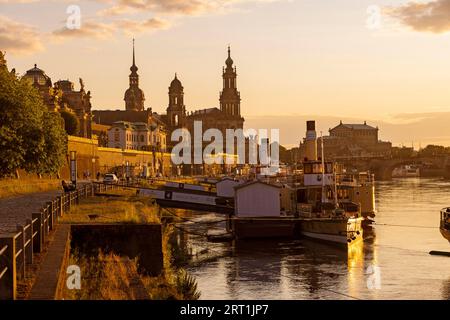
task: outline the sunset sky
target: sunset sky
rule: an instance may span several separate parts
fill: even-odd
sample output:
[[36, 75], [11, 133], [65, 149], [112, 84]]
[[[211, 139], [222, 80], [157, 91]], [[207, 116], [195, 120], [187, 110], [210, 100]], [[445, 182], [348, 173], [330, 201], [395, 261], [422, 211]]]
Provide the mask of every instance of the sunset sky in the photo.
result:
[[[9, 67], [22, 74], [36, 63], [55, 81], [68, 78], [78, 84], [78, 78], [83, 78], [87, 89], [91, 90], [94, 109], [124, 109], [123, 95], [128, 86], [132, 37], [136, 38], [137, 64], [139, 68], [140, 84], [146, 95], [146, 106], [160, 113], [166, 112], [168, 86], [176, 71], [185, 88], [185, 103], [188, 110], [218, 106], [222, 67], [226, 58], [226, 46], [230, 44], [238, 75], [238, 86], [242, 100], [241, 109], [248, 127], [280, 127], [281, 143], [294, 146], [304, 135], [306, 118], [317, 119], [319, 129], [325, 131], [341, 119], [345, 121], [366, 121], [380, 128], [381, 138], [405, 145], [437, 143], [450, 146], [450, 0], [423, 1], [325, 0], [103, 0], [78, 1], [0, 0], [0, 50], [5, 51]], [[81, 30], [66, 30], [67, 6], [77, 4], [81, 10]]]

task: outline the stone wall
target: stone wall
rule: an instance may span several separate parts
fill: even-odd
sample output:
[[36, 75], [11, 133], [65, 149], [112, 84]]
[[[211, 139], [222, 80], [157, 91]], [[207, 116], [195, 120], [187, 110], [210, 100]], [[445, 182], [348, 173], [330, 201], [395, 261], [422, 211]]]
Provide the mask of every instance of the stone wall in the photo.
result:
[[142, 167], [145, 163], [149, 168], [150, 174], [156, 174], [156, 172], [160, 172], [165, 175], [169, 175], [172, 173], [171, 156], [167, 153], [130, 150], [125, 150], [110, 148], [98, 147], [98, 141], [94, 139], [89, 139], [71, 136], [68, 136], [68, 151], [66, 164], [61, 171], [61, 177], [68, 180], [70, 176], [70, 170], [69, 157], [70, 151], [77, 151], [77, 170], [79, 179], [83, 179], [83, 175], [86, 171], [90, 173], [91, 178], [95, 178], [96, 173], [99, 172], [102, 174], [117, 171], [121, 172], [127, 162], [134, 172], [134, 174], [138, 174], [143, 171]]
[[160, 224], [93, 224], [89, 225], [71, 225], [71, 250], [77, 249], [81, 252], [88, 255], [97, 255], [100, 248], [105, 253], [113, 252], [119, 255], [127, 256], [131, 259], [138, 257], [138, 264], [141, 269], [140, 272], [153, 276], [157, 276], [161, 274], [163, 267], [162, 238], [162, 230]]

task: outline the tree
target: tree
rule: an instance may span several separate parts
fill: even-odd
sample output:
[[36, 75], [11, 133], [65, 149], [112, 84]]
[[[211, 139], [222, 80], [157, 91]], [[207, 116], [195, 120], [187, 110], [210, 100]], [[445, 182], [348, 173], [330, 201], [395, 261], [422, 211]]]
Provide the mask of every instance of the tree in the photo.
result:
[[[1, 66], [0, 72], [0, 177], [5, 177], [14, 175], [18, 169], [23, 169], [29, 172], [33, 172], [37, 173], [48, 172], [48, 168], [55, 168], [46, 161], [48, 155], [46, 150], [50, 150], [59, 157], [60, 153], [65, 151], [65, 144], [57, 145], [49, 140], [55, 138], [56, 143], [60, 143], [61, 137], [57, 135], [58, 128], [50, 128], [56, 131], [51, 133], [51, 138], [47, 132], [51, 126], [55, 125], [55, 121], [48, 114], [47, 108], [44, 104], [40, 94], [27, 80], [19, 80], [15, 75], [7, 70], [6, 66]], [[53, 165], [61, 166], [62, 163], [57, 160]]]
[[80, 126], [78, 118], [72, 113], [67, 111], [62, 111], [61, 114], [62, 119], [63, 117], [64, 122], [64, 126], [65, 130], [68, 135], [77, 135], [79, 132], [79, 126]]
[[39, 173], [49, 173], [47, 174], [56, 173], [64, 164], [67, 151], [67, 136], [64, 127], [64, 121], [59, 113], [51, 112], [46, 112], [43, 117], [44, 121], [43, 127], [45, 144], [41, 158], [41, 165], [39, 169]]

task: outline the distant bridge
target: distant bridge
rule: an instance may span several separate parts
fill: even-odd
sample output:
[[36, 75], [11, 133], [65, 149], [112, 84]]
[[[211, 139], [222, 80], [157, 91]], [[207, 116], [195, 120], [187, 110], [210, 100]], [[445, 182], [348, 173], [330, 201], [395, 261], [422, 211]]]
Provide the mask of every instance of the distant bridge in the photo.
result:
[[336, 160], [340, 163], [344, 164], [347, 168], [354, 168], [360, 171], [369, 171], [375, 174], [375, 178], [378, 180], [392, 180], [392, 173], [395, 168], [404, 165], [408, 165], [412, 164], [421, 166], [425, 164], [436, 169], [432, 170], [439, 175], [446, 175], [450, 174], [449, 168], [450, 164], [450, 157], [426, 157], [422, 158], [391, 159], [348, 159]]

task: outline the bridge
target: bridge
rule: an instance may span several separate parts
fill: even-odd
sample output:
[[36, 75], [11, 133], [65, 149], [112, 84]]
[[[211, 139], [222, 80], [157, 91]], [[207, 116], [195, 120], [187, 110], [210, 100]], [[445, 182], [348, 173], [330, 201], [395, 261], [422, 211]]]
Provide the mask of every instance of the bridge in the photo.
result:
[[416, 157], [418, 158], [390, 159], [347, 159], [337, 160], [338, 162], [343, 164], [346, 168], [355, 169], [359, 171], [369, 171], [375, 174], [375, 178], [378, 180], [392, 180], [392, 173], [395, 168], [404, 165], [418, 165], [419, 167], [432, 168], [432, 169], [427, 170], [430, 175], [437, 176], [450, 176], [450, 157]]

